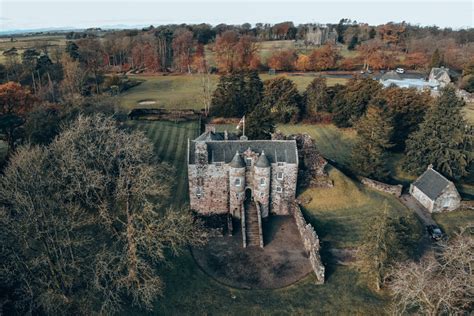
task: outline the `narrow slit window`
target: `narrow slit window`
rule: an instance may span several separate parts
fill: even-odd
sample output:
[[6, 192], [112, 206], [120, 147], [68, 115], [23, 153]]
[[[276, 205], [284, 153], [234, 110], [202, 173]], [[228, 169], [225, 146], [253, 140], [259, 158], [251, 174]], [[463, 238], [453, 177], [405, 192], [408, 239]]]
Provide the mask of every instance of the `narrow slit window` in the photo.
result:
[[198, 187], [196, 190], [196, 195], [197, 197], [201, 197], [202, 195], [202, 188]]
[[235, 179], [235, 186], [239, 186], [237, 187], [241, 186], [241, 180], [242, 179], [239, 178]]
[[279, 180], [283, 180], [283, 172], [277, 172], [277, 179]]
[[266, 185], [266, 181], [265, 178], [261, 178], [260, 181], [260, 186], [262, 186], [262, 187]]

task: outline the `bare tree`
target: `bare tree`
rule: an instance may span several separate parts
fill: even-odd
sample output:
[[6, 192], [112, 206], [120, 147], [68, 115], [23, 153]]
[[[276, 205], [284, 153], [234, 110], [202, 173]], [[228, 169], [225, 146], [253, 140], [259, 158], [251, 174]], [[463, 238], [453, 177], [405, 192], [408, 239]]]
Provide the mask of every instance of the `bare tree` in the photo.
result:
[[442, 243], [439, 248], [426, 254], [419, 262], [406, 262], [395, 265], [390, 276], [390, 288], [395, 299], [395, 314], [401, 314], [411, 312], [431, 315], [450, 314], [464, 314], [473, 308], [474, 287], [473, 282], [474, 244], [474, 238], [464, 230], [448, 243]]
[[2, 238], [0, 279], [13, 289], [22, 299], [16, 301], [18, 310], [23, 312], [43, 310], [52, 314], [67, 314], [71, 312], [89, 314], [94, 311], [107, 314], [119, 311], [124, 302], [130, 300], [134, 305], [150, 308], [154, 299], [162, 292], [163, 284], [155, 268], [166, 259], [166, 250], [176, 253], [186, 244], [202, 244], [206, 236], [188, 212], [167, 211], [163, 209], [169, 196], [171, 170], [169, 166], [154, 162], [152, 145], [141, 132], [130, 133], [117, 128], [113, 120], [104, 116], [90, 117], [79, 116], [77, 120], [65, 128], [57, 138], [47, 147], [23, 147], [15, 154], [0, 181], [0, 220], [3, 229], [0, 233]]

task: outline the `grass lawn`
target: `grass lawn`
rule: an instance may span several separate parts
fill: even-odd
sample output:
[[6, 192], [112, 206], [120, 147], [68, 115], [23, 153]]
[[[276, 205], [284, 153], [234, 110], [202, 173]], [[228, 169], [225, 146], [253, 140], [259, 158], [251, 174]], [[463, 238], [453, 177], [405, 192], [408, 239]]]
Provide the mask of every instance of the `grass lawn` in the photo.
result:
[[[174, 109], [203, 109], [203, 104], [201, 100], [202, 92], [200, 75], [192, 75], [187, 74], [183, 75], [174, 75], [164, 76], [160, 75], [140, 76], [133, 76], [133, 78], [144, 81], [140, 85], [136, 86], [121, 94], [119, 98], [121, 105], [126, 109], [130, 109], [138, 107], [160, 107]], [[281, 76], [286, 76], [292, 80], [297, 84], [299, 90], [302, 92], [314, 78], [316, 74], [292, 74], [281, 74]], [[341, 78], [327, 78], [328, 85], [333, 85], [337, 83], [343, 84], [348, 80]], [[261, 74], [262, 80], [272, 79], [279, 76], [265, 74]], [[219, 75], [212, 75], [212, 81], [215, 87], [218, 81]], [[140, 101], [152, 101], [156, 102], [155, 104], [139, 105]]]
[[307, 190], [301, 194], [301, 198], [311, 197], [311, 202], [305, 206], [304, 210], [310, 221], [315, 227], [323, 242], [329, 243], [332, 247], [343, 248], [356, 248], [360, 246], [364, 238], [365, 233], [371, 229], [371, 218], [382, 211], [386, 202], [390, 216], [395, 217], [403, 216], [409, 219], [411, 223], [415, 226], [417, 231], [421, 232], [422, 228], [411, 211], [410, 211], [395, 198], [387, 194], [383, 194], [367, 188], [358, 183], [354, 182], [337, 169], [329, 167], [329, 175], [334, 184], [334, 188], [317, 188]]
[[459, 228], [467, 226], [474, 227], [474, 210], [454, 210], [456, 211], [440, 213], [433, 214], [434, 219], [440, 226], [448, 235], [453, 236], [457, 231], [458, 233]]
[[474, 124], [474, 102], [469, 102], [471, 103], [467, 103], [463, 110], [465, 115], [466, 120], [471, 124]]
[[188, 193], [187, 170], [186, 162], [187, 144], [188, 139], [195, 139], [199, 134], [199, 126], [198, 122], [189, 122], [177, 123], [161, 121], [129, 121], [131, 126], [143, 131], [148, 138], [153, 142], [156, 155], [164, 162], [170, 163], [176, 169], [175, 184], [172, 190], [174, 194], [173, 198], [174, 206], [179, 207], [188, 203]]
[[6, 38], [0, 38], [0, 63], [5, 63], [7, 57], [3, 55], [3, 52], [15, 46], [20, 57], [24, 50], [35, 47], [39, 51], [38, 45], [47, 45], [48, 49], [59, 47], [63, 48], [66, 46], [66, 42], [65, 35], [39, 35], [35, 36], [17, 37], [13, 36], [14, 41], [10, 41], [10, 37]]
[[[291, 286], [276, 290], [245, 290], [235, 289], [218, 283], [197, 267], [191, 255], [186, 251], [183, 255], [173, 259], [173, 263], [162, 272], [166, 286], [163, 298], [156, 303], [153, 313], [171, 315], [212, 315], [216, 314], [237, 315], [248, 314], [255, 315], [278, 314], [344, 314], [377, 315], [389, 314], [387, 308], [389, 301], [386, 293], [376, 294], [369, 290], [364, 276], [353, 266], [327, 265], [327, 280], [323, 286], [314, 285], [315, 278], [312, 274]], [[315, 227], [323, 242], [323, 246], [358, 248], [366, 231], [370, 229], [370, 218], [377, 213], [382, 211], [382, 205], [386, 200], [392, 216], [405, 216], [412, 219], [414, 225], [419, 225], [409, 211], [392, 196], [380, 194], [364, 188], [353, 182], [336, 169], [330, 169], [330, 176], [336, 185], [332, 188], [324, 189], [319, 188], [305, 191], [302, 195], [310, 195], [313, 199], [303, 211]], [[323, 261], [327, 262], [328, 258], [323, 255]]]
[[[195, 263], [187, 249], [183, 255], [172, 259], [169, 265], [164, 266], [161, 274], [166, 285], [163, 298], [158, 300], [153, 311], [154, 314], [176, 315], [202, 315], [225, 314], [233, 315], [250, 314], [364, 314], [377, 315], [386, 314], [389, 298], [384, 294], [373, 293], [367, 287], [365, 277], [353, 266], [327, 265], [327, 283], [319, 287], [314, 284], [315, 278], [312, 274], [291, 286], [276, 290], [241, 290], [228, 287], [218, 283], [203, 272]], [[365, 232], [370, 229], [370, 218], [375, 214], [382, 211], [382, 204], [386, 201], [393, 216], [410, 216], [406, 209], [392, 196], [380, 194], [356, 184], [336, 169], [332, 168], [329, 175], [336, 186], [327, 189], [321, 188], [306, 190], [302, 194], [311, 196], [312, 200], [304, 210], [307, 217], [315, 227], [323, 242], [323, 246], [357, 248], [360, 244]], [[173, 192], [178, 205], [187, 204], [186, 162], [185, 157], [187, 138], [194, 138], [198, 134], [197, 123], [176, 123], [149, 121], [133, 121], [129, 124], [141, 130], [154, 142], [157, 155], [164, 161], [172, 163], [178, 171], [177, 184]], [[126, 314], [138, 314], [138, 310], [128, 309]], [[338, 133], [334, 127], [328, 126], [332, 133]], [[330, 261], [323, 253], [323, 261]], [[320, 134], [324, 135], [321, 127]]]
[[328, 158], [346, 166], [350, 166], [350, 160], [352, 148], [355, 140], [356, 134], [353, 129], [342, 129], [330, 124], [317, 124], [313, 125], [307, 124], [285, 124], [283, 125], [278, 125], [277, 129], [286, 134], [307, 133], [315, 140], [318, 148], [324, 157]]

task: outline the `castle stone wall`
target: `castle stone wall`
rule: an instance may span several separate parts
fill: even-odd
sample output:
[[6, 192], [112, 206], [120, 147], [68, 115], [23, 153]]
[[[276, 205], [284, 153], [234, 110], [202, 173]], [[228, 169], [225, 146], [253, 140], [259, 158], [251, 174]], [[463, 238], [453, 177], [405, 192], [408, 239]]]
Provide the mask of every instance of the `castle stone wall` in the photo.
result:
[[[277, 163], [271, 163], [271, 194], [270, 198], [271, 204], [271, 213], [278, 215], [290, 215], [290, 210], [288, 207], [288, 203], [294, 200], [296, 193], [296, 187], [298, 172], [298, 168], [297, 164]], [[278, 175], [279, 171], [283, 173], [283, 179], [278, 179]], [[281, 188], [281, 192], [279, 192], [278, 188]]]
[[306, 222], [300, 208], [296, 203], [292, 203], [292, 214], [295, 220], [299, 233], [300, 233], [305, 250], [308, 252], [311, 265], [315, 273], [318, 284], [323, 284], [325, 277], [325, 268], [321, 260], [319, 252], [320, 248], [320, 244], [318, 236], [315, 231], [311, 224], [306, 223]]

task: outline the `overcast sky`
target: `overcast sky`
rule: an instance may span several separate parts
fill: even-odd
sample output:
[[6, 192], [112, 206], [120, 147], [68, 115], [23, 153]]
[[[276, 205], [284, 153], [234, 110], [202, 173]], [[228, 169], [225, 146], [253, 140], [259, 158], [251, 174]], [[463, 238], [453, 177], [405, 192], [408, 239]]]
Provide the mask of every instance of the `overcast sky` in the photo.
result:
[[281, 1], [261, 0], [257, 1], [243, 0], [238, 1], [232, 0], [209, 1], [189, 0], [166, 1], [160, 0], [115, 1], [111, 0], [69, 0], [53, 1], [31, 0], [0, 0], [0, 31], [56, 27], [71, 27], [80, 28], [123, 25], [154, 25], [176, 23], [198, 23], [205, 22], [215, 25], [220, 23], [235, 24], [265, 22], [272, 23], [284, 21], [292, 21], [296, 24], [309, 22], [328, 23], [337, 23], [342, 17], [371, 24], [380, 24], [390, 21], [400, 22], [404, 21], [415, 24], [457, 28], [474, 26], [473, 0], [450, 1], [422, 0], [371, 0], [367, 1], [347, 0], [311, 0]]

